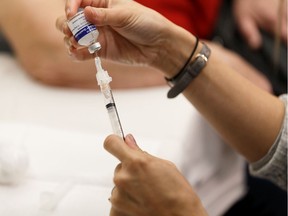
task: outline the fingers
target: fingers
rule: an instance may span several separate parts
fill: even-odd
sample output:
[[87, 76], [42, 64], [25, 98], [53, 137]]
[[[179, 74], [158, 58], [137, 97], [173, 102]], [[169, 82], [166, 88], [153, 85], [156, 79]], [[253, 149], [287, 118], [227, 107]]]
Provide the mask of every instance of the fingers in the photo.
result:
[[247, 42], [252, 49], [257, 49], [261, 46], [262, 42], [262, 38], [258, 28], [256, 24], [252, 19], [248, 18], [242, 18], [240, 22], [239, 20], [239, 28]]
[[94, 56], [90, 54], [87, 48], [87, 47], [80, 46], [72, 34], [67, 24], [67, 21], [65, 16], [61, 16], [63, 17], [59, 17], [56, 21], [56, 28], [64, 34], [64, 43], [68, 51], [68, 54], [75, 60], [80, 60], [78, 61], [87, 60], [93, 58]]
[[77, 49], [77, 48], [80, 49], [81, 47], [77, 42], [73, 36], [69, 37], [65, 36], [64, 39], [64, 41], [66, 48], [70, 49], [70, 47], [73, 47]]
[[111, 207], [109, 216], [128, 216], [122, 212], [121, 212], [117, 210], [113, 207]]
[[[107, 25], [117, 27], [121, 27], [118, 25], [126, 25], [129, 21], [127, 18], [127, 16], [126, 11], [120, 10], [116, 8], [110, 8], [108, 9], [104, 8], [100, 8], [87, 6], [84, 11], [86, 19], [97, 26], [103, 26]], [[133, 10], [132, 5], [130, 6], [129, 4], [130, 10]]]
[[59, 17], [56, 21], [56, 28], [60, 31], [65, 35], [64, 40], [65, 44], [67, 48], [71, 48], [69, 47], [71, 46], [77, 47], [78, 45], [78, 44], [73, 36], [71, 31], [69, 29], [66, 20], [65, 16], [61, 16], [63, 17]]
[[57, 18], [56, 23], [56, 28], [68, 37], [72, 36], [72, 32], [70, 31], [68, 27], [66, 17], [64, 16], [60, 16], [62, 17]]
[[102, 8], [86, 7], [84, 11], [86, 19], [90, 22], [96, 25], [97, 26], [102, 26], [107, 24], [107, 20], [109, 22], [110, 15], [109, 17], [106, 9]]
[[[125, 191], [118, 188], [119, 187], [114, 187], [112, 191], [110, 199], [109, 199], [112, 205], [111, 211], [112, 211], [116, 214], [114, 215], [127, 215], [124, 213], [133, 212], [137, 212], [137, 207], [136, 203]], [[111, 212], [110, 212], [110, 216], [111, 216]]]

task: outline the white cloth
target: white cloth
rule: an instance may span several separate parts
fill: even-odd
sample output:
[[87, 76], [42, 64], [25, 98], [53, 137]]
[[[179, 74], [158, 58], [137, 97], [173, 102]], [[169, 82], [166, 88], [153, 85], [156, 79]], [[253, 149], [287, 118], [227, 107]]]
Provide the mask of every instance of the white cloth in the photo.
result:
[[[100, 91], [59, 88], [46, 86], [31, 80], [29, 76], [22, 71], [13, 58], [6, 55], [0, 55], [0, 138], [11, 139], [15, 136], [21, 136], [20, 142], [26, 147], [30, 163], [27, 175], [18, 186], [0, 185], [0, 216], [39, 216], [40, 196], [42, 192], [52, 192], [64, 182], [72, 182], [74, 186], [70, 189], [52, 213], [53, 216], [108, 215], [110, 207], [108, 200], [113, 185], [112, 181], [114, 169], [118, 161], [106, 152], [103, 148], [103, 140], [112, 130]], [[244, 168], [244, 160], [228, 148], [183, 96], [170, 100], [166, 98], [168, 86], [151, 88], [130, 90], [113, 90], [114, 95], [124, 132], [133, 134], [141, 148], [150, 153], [174, 162], [198, 193], [209, 214], [215, 216], [222, 214], [245, 193]]]

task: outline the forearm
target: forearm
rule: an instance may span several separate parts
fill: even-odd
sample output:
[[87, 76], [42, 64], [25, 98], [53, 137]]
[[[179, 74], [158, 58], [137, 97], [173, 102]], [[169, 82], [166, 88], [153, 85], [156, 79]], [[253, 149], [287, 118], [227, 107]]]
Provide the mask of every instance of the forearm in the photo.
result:
[[[212, 49], [212, 54], [207, 64], [198, 77], [193, 80], [183, 93], [187, 98], [219, 132], [227, 142], [243, 154], [250, 161], [257, 160], [266, 153], [274, 141], [278, 133], [281, 126], [284, 112], [284, 106], [278, 99], [260, 89], [239, 75], [231, 68], [218, 60]], [[171, 78], [175, 76], [186, 62], [191, 52], [195, 46], [195, 37], [182, 28], [170, 22], [162, 16], [154, 11], [141, 6], [133, 1], [100, 1], [96, 1], [94, 7], [86, 7], [85, 11], [85, 15], [88, 20], [98, 26], [99, 29], [107, 34], [99, 34], [99, 39], [106, 48], [100, 51], [99, 55], [105, 58], [139, 64], [148, 64], [163, 72], [167, 78]], [[71, 12], [76, 12], [81, 0], [76, 1], [68, 1], [66, 7], [72, 16]], [[89, 55], [85, 55], [77, 50], [77, 46], [71, 46], [70, 51], [74, 53], [75, 58], [82, 59], [92, 57]], [[59, 30], [64, 31], [67, 38], [73, 41], [68, 31], [60, 20], [57, 24]], [[201, 42], [195, 53], [200, 53], [202, 46]], [[123, 10], [129, 6], [132, 10]], [[192, 61], [196, 58], [194, 54]]]
[[[215, 56], [212, 49], [212, 53], [207, 64], [198, 77], [193, 80], [183, 93], [184, 95], [215, 128], [222, 135], [226, 142], [236, 149], [250, 161], [256, 161], [266, 154], [276, 138], [282, 124], [284, 113], [284, 106], [282, 102], [275, 97], [260, 89], [238, 74]], [[181, 47], [193, 47], [195, 42], [191, 35], [184, 40], [188, 43], [169, 52], [176, 54], [172, 56], [180, 56], [185, 55], [182, 53], [187, 53], [186, 49]], [[186, 60], [182, 60], [182, 65], [178, 65], [178, 70], [174, 70], [173, 74], [171, 67], [164, 68], [167, 70], [166, 75], [171, 77], [178, 72]], [[168, 55], [169, 61], [173, 62], [173, 58]], [[200, 52], [201, 46], [200, 46], [196, 53]], [[186, 59], [187, 59], [189, 54], [186, 54]], [[174, 61], [176, 66], [178, 61]]]
[[189, 100], [208, 120], [218, 131], [224, 138], [225, 140], [242, 154], [250, 161], [256, 161], [266, 154], [276, 138], [282, 124], [284, 113], [284, 107], [282, 102], [268, 93], [264, 92], [217, 60], [212, 54], [207, 67], [199, 77], [195, 79], [187, 89], [184, 94]]

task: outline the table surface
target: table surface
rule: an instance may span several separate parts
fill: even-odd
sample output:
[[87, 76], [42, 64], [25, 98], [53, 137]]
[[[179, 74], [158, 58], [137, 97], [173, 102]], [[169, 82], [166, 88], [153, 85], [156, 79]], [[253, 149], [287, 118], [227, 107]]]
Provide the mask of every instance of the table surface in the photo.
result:
[[[112, 130], [100, 91], [50, 87], [39, 83], [33, 80], [22, 70], [14, 59], [8, 55], [0, 54], [0, 142], [11, 143], [26, 149], [29, 162], [27, 173], [18, 185], [0, 185], [0, 216], [39, 216], [44, 215], [67, 216], [78, 216], [82, 214], [86, 216], [109, 215], [110, 205], [108, 201], [113, 184], [112, 180], [114, 169], [119, 162], [103, 149], [103, 141]], [[182, 95], [172, 100], [166, 98], [168, 86], [157, 87], [128, 90], [113, 90], [114, 95], [124, 132], [133, 134], [141, 148], [154, 155], [173, 161], [197, 191], [210, 215], [220, 215], [231, 205], [245, 193], [243, 165], [243, 159], [228, 148], [215, 132]], [[56, 208], [48, 213], [40, 211], [43, 194], [64, 190], [66, 185], [70, 185]]]

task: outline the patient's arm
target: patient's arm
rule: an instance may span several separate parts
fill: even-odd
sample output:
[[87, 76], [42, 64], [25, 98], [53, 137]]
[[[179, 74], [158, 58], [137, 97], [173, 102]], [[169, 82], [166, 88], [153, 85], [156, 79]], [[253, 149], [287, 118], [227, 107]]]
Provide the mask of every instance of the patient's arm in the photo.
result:
[[[19, 0], [0, 0], [0, 28], [10, 43], [14, 50], [18, 60], [26, 72], [36, 79], [46, 84], [52, 85], [87, 88], [98, 88], [95, 79], [95, 67], [93, 61], [77, 62], [71, 60], [65, 48], [63, 40], [63, 35], [56, 29], [55, 24], [56, 18], [64, 14], [64, 1], [60, 0], [31, 0], [27, 1]], [[155, 73], [155, 69], [140, 67], [135, 68], [130, 66], [119, 65], [115, 63], [104, 63], [103, 67], [108, 70], [113, 79], [111, 86], [115, 88], [128, 88], [150, 86], [164, 84], [163, 76], [159, 73]]]

